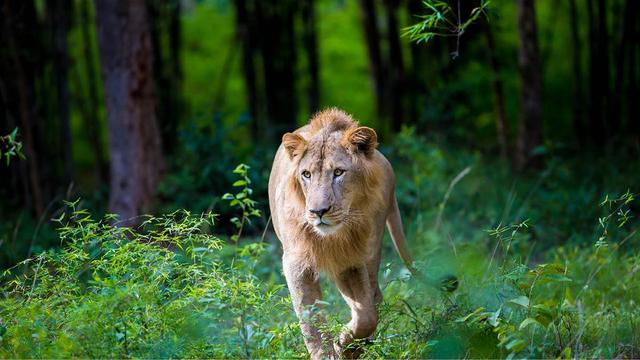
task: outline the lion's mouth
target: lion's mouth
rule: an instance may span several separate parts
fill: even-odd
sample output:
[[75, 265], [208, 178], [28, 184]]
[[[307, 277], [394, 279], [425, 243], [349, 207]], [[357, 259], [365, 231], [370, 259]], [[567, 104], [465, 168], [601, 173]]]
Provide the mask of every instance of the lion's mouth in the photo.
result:
[[313, 226], [317, 233], [321, 235], [329, 235], [335, 233], [338, 227], [337, 224], [335, 224], [324, 219], [315, 219], [312, 223]]

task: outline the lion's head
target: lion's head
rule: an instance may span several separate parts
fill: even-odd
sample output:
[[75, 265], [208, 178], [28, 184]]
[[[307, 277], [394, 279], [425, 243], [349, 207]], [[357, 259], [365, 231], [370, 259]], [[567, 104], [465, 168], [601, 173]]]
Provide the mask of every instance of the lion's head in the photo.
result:
[[304, 134], [306, 138], [299, 133], [288, 133], [283, 136], [283, 144], [289, 155], [290, 159], [297, 164], [291, 176], [291, 190], [297, 192], [301, 205], [304, 203], [304, 216], [307, 223], [319, 236], [329, 236], [339, 231], [343, 225], [360, 223], [363, 217], [368, 216], [366, 211], [367, 195], [377, 183], [377, 171], [371, 159], [377, 146], [377, 136], [374, 130], [368, 127], [361, 127], [347, 114], [335, 108], [316, 114], [310, 123], [309, 131]]

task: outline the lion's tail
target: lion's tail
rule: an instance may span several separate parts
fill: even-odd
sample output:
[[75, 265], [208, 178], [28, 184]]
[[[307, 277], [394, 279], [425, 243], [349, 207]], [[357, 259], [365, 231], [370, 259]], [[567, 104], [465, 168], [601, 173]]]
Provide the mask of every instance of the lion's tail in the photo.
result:
[[403, 228], [398, 204], [394, 193], [392, 201], [393, 202], [391, 211], [388, 215], [386, 221], [386, 225], [391, 236], [394, 247], [405, 265], [414, 276], [420, 275], [413, 266], [413, 261], [406, 244], [406, 240]]
[[412, 276], [423, 282], [436, 287], [443, 291], [450, 292], [454, 291], [458, 286], [458, 281], [456, 277], [452, 275], [447, 275], [437, 280], [431, 280], [413, 266], [413, 261], [406, 244], [406, 239], [404, 233], [397, 200], [394, 193], [392, 208], [386, 220], [386, 224], [392, 239], [395, 248], [400, 257], [407, 268], [411, 272]]

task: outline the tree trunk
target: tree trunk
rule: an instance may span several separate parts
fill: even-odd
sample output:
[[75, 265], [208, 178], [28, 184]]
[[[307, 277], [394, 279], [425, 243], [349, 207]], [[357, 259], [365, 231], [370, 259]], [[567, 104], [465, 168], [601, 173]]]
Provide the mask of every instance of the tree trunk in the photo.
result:
[[517, 145], [516, 165], [519, 170], [528, 165], [539, 165], [539, 157], [533, 154], [533, 150], [542, 144], [542, 75], [540, 67], [535, 8], [534, 7], [534, 0], [518, 0], [518, 26], [519, 36], [518, 59], [519, 71], [521, 82], [521, 120]]
[[165, 138], [169, 138], [170, 143], [165, 148], [166, 153], [173, 153], [178, 140], [177, 132], [182, 114], [183, 105], [182, 86], [183, 73], [180, 54], [182, 53], [182, 28], [181, 17], [182, 13], [181, 0], [172, 0], [170, 9], [169, 20], [169, 54], [168, 61], [170, 92], [170, 107], [169, 111], [174, 117], [171, 122], [168, 122], [165, 131]]
[[377, 16], [375, 6], [373, 0], [359, 0], [360, 4], [361, 15], [364, 31], [365, 38], [367, 45], [369, 61], [371, 69], [372, 80], [376, 97], [376, 103], [377, 113], [379, 121], [383, 121], [386, 115], [385, 96], [384, 67], [380, 46], [380, 36], [377, 24]]
[[103, 77], [109, 133], [109, 141], [111, 156], [111, 187], [109, 205], [109, 211], [120, 215], [122, 226], [131, 226], [138, 222], [137, 216], [150, 210], [161, 168], [161, 141], [156, 121], [153, 77], [151, 40], [146, 8], [144, 0], [97, 0], [97, 30]]
[[395, 132], [399, 132], [404, 122], [404, 102], [405, 76], [404, 65], [400, 40], [397, 17], [398, 0], [385, 0], [387, 23], [387, 33], [389, 49], [389, 65], [390, 83], [389, 104], [391, 120], [391, 129]]
[[584, 131], [584, 110], [583, 85], [581, 63], [581, 48], [579, 36], [579, 31], [576, 4], [576, 0], [569, 0], [570, 10], [570, 20], [572, 51], [572, 64], [574, 81], [573, 108], [573, 125], [574, 131], [578, 144], [583, 143]]
[[256, 71], [256, 58], [259, 54], [255, 41], [256, 34], [254, 30], [257, 20], [255, 16], [255, 5], [249, 0], [235, 0], [234, 3], [236, 14], [236, 37], [241, 45], [242, 53], [242, 69], [245, 87], [247, 104], [252, 125], [252, 135], [253, 139], [259, 139], [262, 135], [262, 118], [259, 109], [260, 109]]
[[297, 97], [295, 84], [297, 57], [297, 46], [294, 34], [294, 25], [298, 7], [297, 1], [291, 0], [283, 0], [279, 1], [256, 1], [256, 16], [260, 27], [256, 29], [260, 37], [258, 42], [260, 47], [264, 76], [263, 89], [265, 96], [266, 117], [269, 124], [267, 137], [273, 141], [279, 142], [281, 134], [295, 127], [297, 111]]
[[496, 130], [497, 138], [500, 150], [500, 156], [503, 160], [507, 160], [509, 151], [508, 136], [508, 126], [506, 120], [504, 100], [503, 87], [500, 71], [500, 65], [498, 62], [492, 29], [489, 24], [485, 24], [484, 29], [490, 66], [492, 73], [492, 85], [494, 93], [494, 102], [496, 121]]
[[[179, 55], [181, 42], [180, 41], [181, 28], [180, 17], [181, 9], [179, 0], [162, 1], [158, 0], [147, 0], [147, 5], [153, 61], [155, 93], [158, 99], [156, 112], [160, 131], [162, 138], [163, 149], [165, 154], [171, 154], [175, 149], [177, 138], [176, 134], [180, 115], [180, 87], [181, 71]], [[169, 42], [168, 49], [162, 46], [165, 35]]]
[[12, 112], [17, 119], [23, 136], [24, 150], [26, 161], [20, 166], [23, 179], [26, 205], [32, 209], [37, 217], [41, 216], [44, 210], [45, 193], [41, 176], [41, 164], [37, 150], [37, 127], [40, 122], [34, 99], [36, 99], [35, 82], [38, 68], [35, 62], [41, 55], [40, 51], [38, 34], [40, 34], [35, 6], [32, 1], [6, 0], [0, 6], [3, 20], [0, 24], [3, 28], [3, 47], [6, 47], [6, 53], [0, 52], [2, 59], [2, 68], [4, 95], [10, 98], [5, 101], [12, 107], [3, 110]]
[[[624, 98], [625, 71], [629, 65], [629, 71], [633, 65], [630, 61], [634, 48], [632, 40], [633, 30], [637, 8], [637, 0], [627, 0], [624, 9], [624, 17], [621, 34], [616, 56], [615, 91], [616, 96], [612, 96], [612, 108], [613, 112], [610, 117], [618, 119], [620, 124], [623, 117], [623, 107], [625, 103]], [[626, 114], [627, 122], [634, 121], [628, 116], [631, 114]], [[631, 84], [630, 71], [626, 74]]]
[[605, 141], [604, 106], [603, 100], [605, 94], [602, 74], [605, 70], [601, 53], [606, 50], [602, 46], [601, 39], [599, 35], [599, 29], [597, 17], [600, 16], [595, 11], [593, 0], [587, 0], [587, 9], [589, 25], [589, 78], [590, 82], [589, 86], [590, 90], [589, 99], [589, 120], [590, 138], [594, 147], [601, 147]]
[[96, 62], [93, 44], [94, 38], [91, 36], [90, 27], [94, 20], [90, 13], [90, 1], [81, 1], [80, 6], [81, 28], [83, 45], [82, 46], [86, 68], [88, 106], [85, 106], [84, 116], [88, 133], [88, 137], [93, 148], [95, 161], [96, 177], [99, 183], [106, 183], [108, 180], [108, 168], [102, 141], [102, 128], [98, 114], [98, 110], [101, 105], [98, 98], [98, 78], [96, 72]]
[[63, 176], [62, 181], [64, 187], [68, 187], [73, 180], [73, 162], [72, 141], [70, 123], [70, 112], [69, 85], [68, 76], [69, 64], [67, 36], [71, 25], [69, 15], [70, 9], [72, 5], [71, 1], [65, 0], [51, 0], [47, 2], [48, 10], [52, 17], [52, 24], [51, 29], [53, 37], [53, 61], [55, 76], [60, 143], [63, 162]]
[[315, 0], [304, 0], [301, 2], [302, 30], [303, 45], [306, 54], [309, 73], [308, 94], [308, 101], [309, 113], [312, 114], [319, 110], [320, 95], [319, 86], [319, 64], [316, 27], [315, 4]]
[[[603, 94], [602, 99], [602, 109], [601, 120], [604, 126], [605, 134], [605, 141], [608, 142], [611, 140], [611, 136], [616, 133], [619, 127], [619, 119], [609, 118], [612, 113], [611, 109], [610, 70], [610, 59], [609, 61], [610, 52], [609, 39], [608, 34], [606, 0], [597, 0], [598, 10], [598, 41], [600, 48], [598, 54], [600, 58], [601, 67], [597, 70], [599, 74], [601, 90]], [[611, 120], [607, 123], [607, 119]]]
[[[640, 114], [637, 102], [640, 97], [638, 73], [638, 68], [640, 68], [640, 53], [640, 23], [637, 21], [633, 21], [632, 38], [635, 39], [631, 46], [629, 58], [629, 74], [628, 76], [629, 82], [626, 95], [627, 105], [627, 127], [637, 149], [640, 148]], [[634, 15], [638, 10], [638, 1], [630, 0], [628, 1], [634, 4]]]

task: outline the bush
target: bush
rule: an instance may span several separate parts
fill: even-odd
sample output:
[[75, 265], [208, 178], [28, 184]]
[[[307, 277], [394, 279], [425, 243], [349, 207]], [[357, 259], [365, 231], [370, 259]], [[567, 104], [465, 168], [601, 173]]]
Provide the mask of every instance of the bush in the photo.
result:
[[[389, 156], [413, 161], [397, 161], [398, 190], [410, 247], [414, 249], [416, 265], [435, 278], [454, 272], [460, 281], [459, 290], [449, 295], [410, 279], [386, 241], [380, 279], [384, 297], [376, 336], [365, 345], [365, 358], [556, 357], [640, 357], [639, 283], [635, 279], [640, 263], [637, 247], [637, 220], [633, 216], [635, 194], [628, 192], [599, 201], [600, 206], [582, 205], [582, 217], [592, 219], [591, 224], [556, 221], [571, 211], [558, 194], [577, 197], [579, 203], [590, 203], [579, 196], [595, 197], [585, 184], [594, 179], [571, 180], [572, 188], [552, 186], [567, 175], [561, 163], [538, 179], [518, 178], [520, 186], [506, 186], [512, 179], [500, 164], [488, 164], [477, 155], [444, 150], [415, 136], [411, 129], [404, 129]], [[230, 202], [229, 212], [240, 212], [223, 231], [212, 213], [194, 215], [182, 209], [160, 217], [147, 217], [138, 229], [114, 227], [112, 215], [96, 221], [76, 201], [58, 221], [60, 249], [45, 251], [5, 272], [0, 303], [0, 358], [136, 357], [285, 358], [308, 356], [281, 274], [279, 245], [270, 237], [249, 239], [242, 228], [260, 214], [253, 199], [248, 167], [243, 165], [235, 168], [235, 193], [222, 196]], [[333, 285], [324, 283], [324, 306], [333, 334], [337, 334], [348, 319], [348, 310]], [[560, 235], [567, 244], [543, 250], [535, 244], [553, 244]], [[527, 195], [518, 201], [517, 189], [528, 189]], [[212, 234], [230, 233], [229, 240]]]
[[[258, 279], [252, 272], [265, 250], [265, 243], [252, 243], [244, 246], [228, 248], [220, 239], [207, 233], [215, 221], [212, 215], [193, 216], [183, 210], [160, 218], [148, 217], [138, 231], [109, 225], [111, 217], [95, 222], [85, 210], [72, 210], [68, 219], [61, 218], [60, 238], [64, 245], [62, 250], [45, 252], [20, 264], [16, 270], [27, 267], [28, 271], [9, 280], [4, 287], [4, 299], [0, 302], [1, 334], [0, 358], [49, 358], [72, 357], [98, 358], [115, 357], [217, 357], [264, 357], [277, 351], [285, 356], [297, 347], [288, 345], [299, 343], [299, 335], [291, 326], [292, 316], [273, 317], [273, 313], [288, 314], [290, 309], [288, 298], [282, 295], [282, 285], [271, 285]], [[224, 260], [232, 256], [233, 261]]]

